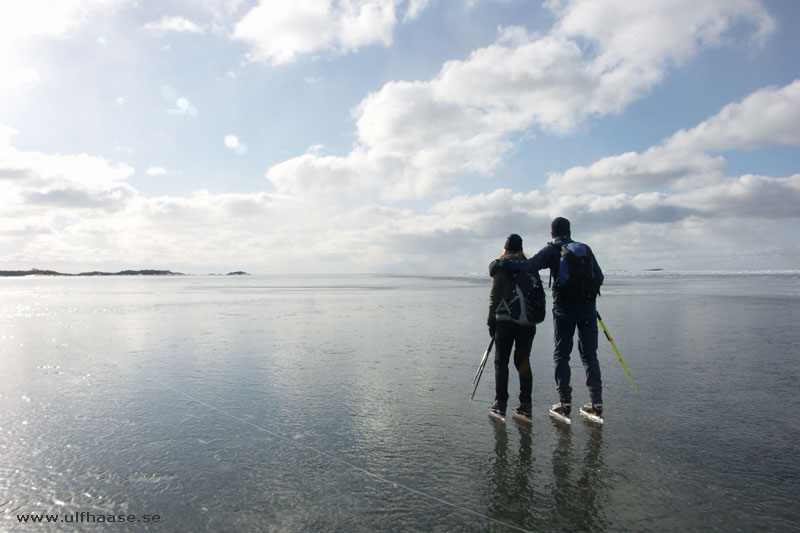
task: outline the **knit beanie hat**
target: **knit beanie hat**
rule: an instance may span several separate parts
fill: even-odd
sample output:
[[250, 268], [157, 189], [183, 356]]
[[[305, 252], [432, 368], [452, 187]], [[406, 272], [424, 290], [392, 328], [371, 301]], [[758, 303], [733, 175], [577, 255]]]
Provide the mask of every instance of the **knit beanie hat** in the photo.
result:
[[510, 252], [520, 252], [523, 250], [522, 245], [522, 239], [519, 235], [515, 234], [510, 234], [505, 242], [504, 249]]
[[560, 236], [570, 236], [571, 232], [570, 227], [570, 223], [568, 219], [561, 217], [557, 217], [552, 221], [551, 226], [551, 234], [557, 237]]

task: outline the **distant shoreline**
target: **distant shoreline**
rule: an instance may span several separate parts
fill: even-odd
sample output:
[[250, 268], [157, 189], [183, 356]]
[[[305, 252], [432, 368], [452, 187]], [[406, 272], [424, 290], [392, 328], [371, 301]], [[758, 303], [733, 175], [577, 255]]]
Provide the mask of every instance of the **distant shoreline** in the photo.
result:
[[[125, 270], [117, 272], [103, 272], [99, 271], [85, 272], [76, 274], [59, 272], [51, 270], [35, 269], [27, 270], [0, 270], [0, 277], [48, 276], [80, 277], [99, 276], [184, 276], [188, 274], [166, 270], [145, 269], [141, 270]], [[250, 275], [246, 272], [240, 271], [236, 271], [225, 274], [230, 276], [239, 275]]]
[[67, 276], [71, 277], [80, 276], [108, 276], [119, 275], [128, 276], [137, 275], [154, 276], [177, 275], [185, 275], [167, 270], [154, 270], [150, 269], [138, 270], [126, 270], [113, 273], [96, 271], [88, 272], [84, 272], [76, 274], [59, 272], [51, 270], [35, 269], [27, 270], [0, 271], [0, 276], [7, 277], [18, 277], [35, 275], [42, 276]]

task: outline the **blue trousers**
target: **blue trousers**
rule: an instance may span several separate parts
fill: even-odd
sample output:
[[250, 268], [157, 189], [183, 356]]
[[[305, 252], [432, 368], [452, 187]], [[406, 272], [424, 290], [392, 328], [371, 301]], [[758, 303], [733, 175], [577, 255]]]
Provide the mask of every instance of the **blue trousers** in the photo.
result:
[[576, 328], [578, 332], [578, 349], [586, 376], [586, 384], [589, 390], [591, 403], [602, 404], [602, 385], [601, 374], [597, 357], [598, 337], [598, 328], [595, 302], [572, 305], [563, 304], [555, 302], [553, 308], [554, 334], [554, 347], [555, 379], [559, 398], [562, 403], [571, 403], [571, 397], [572, 389], [570, 385], [571, 373], [569, 362], [573, 346], [573, 340]]

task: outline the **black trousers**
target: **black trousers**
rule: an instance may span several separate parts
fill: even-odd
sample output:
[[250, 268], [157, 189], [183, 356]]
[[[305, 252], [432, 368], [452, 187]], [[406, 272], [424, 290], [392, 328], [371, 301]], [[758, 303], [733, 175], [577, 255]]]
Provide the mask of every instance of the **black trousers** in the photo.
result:
[[531, 403], [532, 383], [532, 373], [530, 365], [530, 353], [536, 330], [535, 326], [522, 326], [510, 321], [498, 320], [496, 324], [495, 337], [495, 399], [503, 404], [507, 404], [508, 398], [509, 361], [513, 347], [514, 353], [514, 364], [519, 374], [520, 384], [520, 392], [519, 399], [521, 403]]

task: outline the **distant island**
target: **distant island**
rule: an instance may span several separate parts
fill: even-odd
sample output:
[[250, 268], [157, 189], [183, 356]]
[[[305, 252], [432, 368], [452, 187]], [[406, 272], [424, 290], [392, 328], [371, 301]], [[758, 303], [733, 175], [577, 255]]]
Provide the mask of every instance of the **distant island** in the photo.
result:
[[140, 270], [126, 270], [114, 273], [97, 271], [85, 272], [77, 274], [63, 273], [51, 270], [33, 269], [21, 271], [0, 271], [0, 277], [16, 277], [37, 275], [38, 276], [179, 276], [184, 274], [177, 272], [173, 272], [169, 270], [154, 270], [150, 269]]
[[[26, 270], [0, 270], [0, 277], [46, 276], [68, 276], [72, 277], [85, 276], [185, 276], [186, 274], [178, 272], [173, 272], [169, 270], [156, 270], [152, 269], [134, 270], [127, 270], [116, 272], [104, 272], [98, 271], [84, 272], [76, 274], [68, 273], [63, 273], [51, 270], [38, 269], [37, 268]], [[249, 273], [242, 271], [234, 271], [226, 274], [228, 276], [249, 276]], [[211, 275], [221, 275], [219, 274], [208, 274]]]

